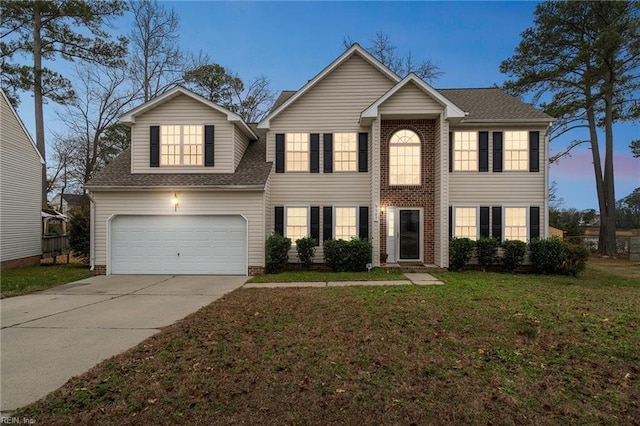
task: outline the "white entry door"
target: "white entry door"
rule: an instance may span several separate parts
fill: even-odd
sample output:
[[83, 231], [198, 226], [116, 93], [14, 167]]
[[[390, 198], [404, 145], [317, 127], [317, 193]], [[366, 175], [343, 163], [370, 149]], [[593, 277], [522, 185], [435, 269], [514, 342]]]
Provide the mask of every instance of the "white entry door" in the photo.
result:
[[247, 222], [241, 215], [215, 216], [184, 216], [124, 215], [113, 218], [110, 223], [110, 274], [234, 274], [245, 275], [247, 271]]

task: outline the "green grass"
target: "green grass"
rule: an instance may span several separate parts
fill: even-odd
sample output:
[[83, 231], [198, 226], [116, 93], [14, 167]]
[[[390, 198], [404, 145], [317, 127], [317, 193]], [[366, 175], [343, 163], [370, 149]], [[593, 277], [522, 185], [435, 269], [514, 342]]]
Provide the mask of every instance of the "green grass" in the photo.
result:
[[44, 265], [33, 266], [18, 268], [2, 272], [0, 276], [0, 286], [2, 297], [9, 297], [27, 294], [33, 292], [42, 290], [59, 285], [83, 279], [92, 276], [88, 266], [81, 263], [69, 263], [71, 264]]
[[640, 268], [630, 261], [594, 261], [579, 278], [471, 272], [436, 274], [448, 284], [444, 286], [408, 286], [240, 289], [207, 306], [119, 356], [107, 360], [36, 403], [18, 410], [14, 416], [32, 418], [46, 425], [101, 424], [363, 424], [637, 424], [640, 412]]
[[319, 282], [342, 281], [374, 281], [397, 280], [406, 280], [406, 277], [397, 269], [374, 268], [369, 272], [330, 272], [308, 271], [288, 271], [278, 274], [258, 274], [246, 282], [250, 283], [290, 282]]

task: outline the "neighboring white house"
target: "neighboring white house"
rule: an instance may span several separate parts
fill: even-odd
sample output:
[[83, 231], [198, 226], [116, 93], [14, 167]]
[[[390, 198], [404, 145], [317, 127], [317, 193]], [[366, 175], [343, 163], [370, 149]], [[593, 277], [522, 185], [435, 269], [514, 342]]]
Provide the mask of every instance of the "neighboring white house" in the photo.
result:
[[41, 230], [42, 184], [41, 180], [44, 161], [24, 125], [14, 109], [9, 102], [4, 92], [0, 89], [0, 107], [1, 111], [0, 132], [0, 257], [2, 270], [39, 263], [42, 250]]
[[[239, 116], [179, 86], [123, 115], [120, 121], [132, 127], [131, 147], [87, 184], [92, 206], [92, 264], [96, 273], [130, 273], [251, 274], [264, 269], [264, 241], [274, 231], [295, 240], [308, 234], [320, 242], [314, 261], [323, 262], [323, 241], [330, 239], [371, 238], [374, 266], [381, 261], [448, 267], [448, 238], [492, 236], [502, 240], [547, 237], [548, 130], [553, 118], [496, 88], [436, 90], [412, 73], [402, 79], [355, 43], [298, 91], [283, 91], [268, 115], [257, 125], [244, 123]], [[292, 249], [290, 261], [298, 261]]]

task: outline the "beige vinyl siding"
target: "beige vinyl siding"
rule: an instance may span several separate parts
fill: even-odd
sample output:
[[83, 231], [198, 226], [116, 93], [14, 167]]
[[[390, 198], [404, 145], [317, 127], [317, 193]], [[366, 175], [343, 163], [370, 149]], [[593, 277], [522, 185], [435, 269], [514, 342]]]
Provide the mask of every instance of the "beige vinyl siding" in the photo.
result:
[[393, 82], [358, 55], [355, 54], [334, 70], [281, 113], [271, 120], [267, 143], [267, 161], [275, 161], [275, 133], [299, 132], [318, 133], [351, 132], [365, 131], [359, 126], [360, 113], [369, 106], [393, 86]]
[[1, 123], [0, 128], [0, 260], [5, 261], [41, 255], [41, 180], [42, 166], [38, 153], [9, 105], [5, 100], [4, 96], [0, 94]]
[[421, 114], [432, 114], [444, 112], [444, 108], [436, 101], [413, 83], [406, 84], [383, 103], [379, 106], [379, 113], [382, 115], [391, 115], [400, 114], [404, 117], [408, 117], [412, 115]]
[[234, 124], [233, 128], [234, 152], [234, 156], [233, 171], [237, 168], [249, 144], [249, 138], [239, 129]]
[[[226, 115], [211, 108], [185, 95], [179, 95], [137, 117], [132, 129], [132, 173], [183, 173], [187, 172], [202, 173], [229, 173], [234, 171], [234, 151], [233, 124], [228, 122]], [[215, 129], [214, 167], [195, 166], [181, 167], [150, 167], [150, 143], [149, 139], [150, 125], [213, 125]]]
[[[513, 128], [486, 129], [479, 130], [489, 130], [489, 172], [449, 172], [449, 205], [485, 206], [540, 206], [540, 218], [541, 236], [545, 235], [544, 225], [546, 218], [545, 204], [546, 196], [545, 192], [546, 166], [544, 161], [546, 128], [529, 128], [525, 130], [540, 130], [540, 145], [539, 154], [540, 172], [518, 171], [493, 172], [493, 131], [503, 131], [514, 130]], [[524, 130], [522, 127], [516, 130]]]
[[177, 192], [180, 203], [177, 213], [170, 201], [174, 190], [155, 192], [94, 192], [95, 208], [95, 265], [106, 265], [108, 256], [107, 239], [107, 222], [111, 216], [120, 214], [149, 215], [217, 215], [241, 214], [248, 220], [248, 266], [264, 266], [264, 237], [265, 233], [264, 206], [264, 191], [246, 191], [229, 192], [223, 191]]

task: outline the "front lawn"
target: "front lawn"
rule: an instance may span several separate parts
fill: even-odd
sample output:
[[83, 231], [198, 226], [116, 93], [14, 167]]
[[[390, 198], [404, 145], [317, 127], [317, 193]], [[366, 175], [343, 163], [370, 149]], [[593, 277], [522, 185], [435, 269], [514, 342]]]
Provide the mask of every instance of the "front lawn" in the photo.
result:
[[88, 266], [81, 263], [72, 263], [68, 264], [49, 264], [25, 267], [4, 271], [0, 275], [0, 285], [2, 298], [21, 295], [67, 283], [83, 279], [92, 276]]
[[331, 272], [309, 271], [286, 271], [279, 274], [261, 274], [253, 277], [246, 282], [250, 283], [292, 282], [319, 282], [342, 281], [375, 281], [398, 280], [406, 280], [406, 278], [399, 269], [374, 268], [369, 272]]
[[612, 267], [600, 264], [590, 266], [580, 278], [470, 272], [437, 274], [447, 286], [423, 286], [239, 289], [121, 355], [106, 361], [37, 403], [18, 411], [15, 416], [32, 418], [41, 424], [534, 424], [636, 424], [640, 416], [640, 267], [612, 260]]

